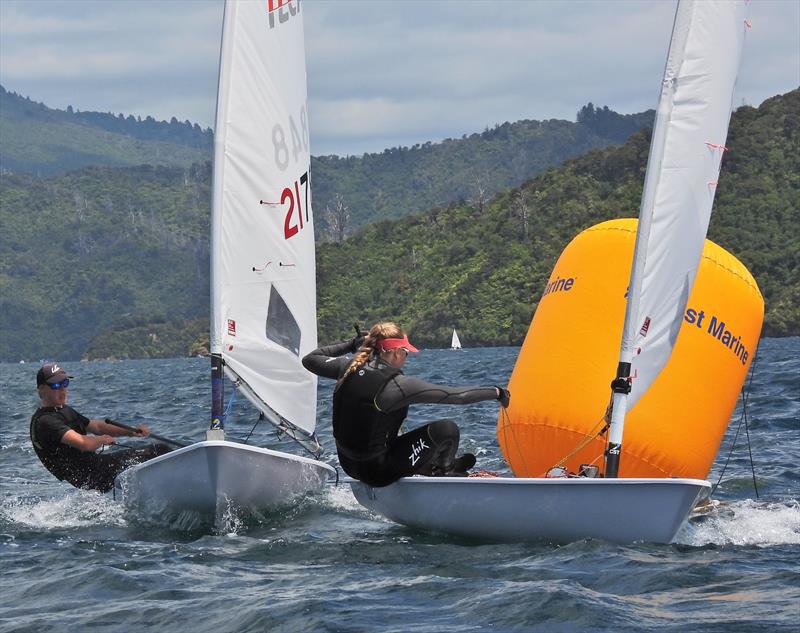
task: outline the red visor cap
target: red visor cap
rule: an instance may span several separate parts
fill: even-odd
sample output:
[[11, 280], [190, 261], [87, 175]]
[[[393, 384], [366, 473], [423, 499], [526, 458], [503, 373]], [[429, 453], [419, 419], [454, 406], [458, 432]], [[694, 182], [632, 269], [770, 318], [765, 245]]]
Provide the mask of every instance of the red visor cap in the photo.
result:
[[404, 348], [410, 352], [418, 352], [419, 350], [410, 343], [406, 334], [403, 338], [390, 338], [384, 339], [378, 343], [380, 351], [387, 351], [399, 348]]

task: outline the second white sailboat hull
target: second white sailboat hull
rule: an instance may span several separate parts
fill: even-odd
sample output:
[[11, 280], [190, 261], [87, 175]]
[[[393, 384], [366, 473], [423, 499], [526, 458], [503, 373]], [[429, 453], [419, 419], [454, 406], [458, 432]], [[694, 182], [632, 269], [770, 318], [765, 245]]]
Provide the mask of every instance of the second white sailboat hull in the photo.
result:
[[182, 512], [190, 512], [205, 516], [218, 517], [225, 512], [244, 510], [267, 511], [284, 506], [300, 495], [319, 492], [336, 472], [331, 466], [313, 459], [228, 441], [203, 441], [171, 452], [125, 470], [116, 478], [114, 493], [128, 509], [149, 518], [173, 517]]
[[376, 488], [355, 480], [347, 479], [357, 500], [365, 507], [396, 522], [410, 527], [495, 542], [518, 542], [539, 541], [563, 543], [586, 539], [598, 539], [622, 543], [638, 541], [668, 543], [674, 539], [683, 522], [698, 502], [709, 494], [711, 484], [702, 480], [688, 479], [496, 478], [413, 477], [402, 479], [386, 487]]

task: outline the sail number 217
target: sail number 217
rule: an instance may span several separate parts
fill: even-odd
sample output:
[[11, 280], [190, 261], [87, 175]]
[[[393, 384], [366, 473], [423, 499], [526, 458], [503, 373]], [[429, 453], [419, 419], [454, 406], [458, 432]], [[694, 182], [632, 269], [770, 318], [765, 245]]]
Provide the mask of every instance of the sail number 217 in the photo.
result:
[[[292, 186], [285, 187], [281, 195], [280, 203], [285, 210], [284, 229], [284, 236], [287, 240], [297, 234], [300, 230], [304, 228], [304, 214], [306, 224], [309, 220], [309, 205], [308, 201], [309, 191], [309, 186], [308, 171], [300, 175], [299, 181], [295, 181]], [[301, 186], [303, 189], [303, 199], [301, 203]]]

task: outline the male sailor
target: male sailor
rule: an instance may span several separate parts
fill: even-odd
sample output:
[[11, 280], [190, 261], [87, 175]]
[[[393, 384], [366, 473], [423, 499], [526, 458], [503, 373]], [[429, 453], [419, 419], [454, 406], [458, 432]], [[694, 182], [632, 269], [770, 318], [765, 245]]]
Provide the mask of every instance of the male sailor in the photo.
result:
[[104, 492], [111, 490], [116, 476], [131, 465], [143, 462], [170, 451], [166, 444], [154, 443], [139, 449], [125, 449], [96, 453], [97, 449], [116, 443], [115, 437], [122, 436], [148, 437], [151, 432], [146, 425], [140, 424], [135, 432], [113, 425], [99, 419], [88, 419], [67, 404], [69, 383], [72, 378], [63, 367], [56, 363], [45, 363], [37, 373], [37, 389], [41, 404], [31, 419], [30, 436], [35, 451], [41, 462], [54, 476], [79, 488], [94, 489]]

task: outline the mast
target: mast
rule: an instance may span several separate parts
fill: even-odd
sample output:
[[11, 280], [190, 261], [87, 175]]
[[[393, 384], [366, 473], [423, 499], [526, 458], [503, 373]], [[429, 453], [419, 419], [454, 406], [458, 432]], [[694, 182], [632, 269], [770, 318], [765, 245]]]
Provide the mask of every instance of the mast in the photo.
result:
[[232, 2], [225, 2], [223, 12], [223, 22], [220, 46], [217, 99], [215, 116], [211, 222], [210, 233], [210, 346], [212, 403], [208, 439], [224, 439], [224, 362], [222, 357], [221, 308], [218, 298], [220, 293], [221, 243], [222, 208], [224, 159], [228, 97], [230, 81], [230, 55], [225, 53], [232, 43], [232, 31], [235, 21], [236, 4]]
[[606, 458], [606, 477], [618, 477], [625, 416], [656, 378], [669, 358], [678, 335], [701, 255], [710, 217], [732, 106], [732, 100], [747, 23], [744, 0], [680, 0], [677, 7], [650, 147], [631, 271], [618, 367], [612, 385], [612, 410]]

